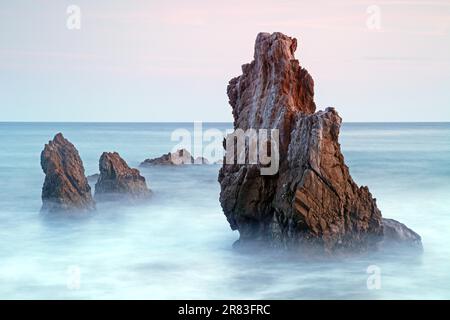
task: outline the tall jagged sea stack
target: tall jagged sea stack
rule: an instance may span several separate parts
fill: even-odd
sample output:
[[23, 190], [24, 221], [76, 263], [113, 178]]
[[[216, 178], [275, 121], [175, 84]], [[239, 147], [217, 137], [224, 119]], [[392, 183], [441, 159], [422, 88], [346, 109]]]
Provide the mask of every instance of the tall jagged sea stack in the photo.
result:
[[[375, 201], [367, 187], [360, 187], [354, 182], [344, 161], [338, 138], [342, 120], [333, 107], [317, 113], [314, 98], [314, 80], [294, 56], [298, 41], [281, 33], [259, 33], [256, 40], [253, 62], [242, 66], [242, 75], [232, 79], [229, 83], [227, 91], [234, 118], [234, 129], [278, 129], [280, 138], [279, 145], [280, 168], [276, 175], [266, 176], [260, 175], [260, 165], [250, 164], [224, 164], [219, 173], [219, 180], [221, 187], [220, 202], [231, 228], [240, 232], [239, 244], [262, 242], [277, 246], [300, 248], [304, 246], [321, 248], [326, 252], [348, 251], [364, 251], [376, 247], [384, 238], [383, 219]], [[420, 247], [420, 236], [393, 220], [399, 229], [411, 231], [409, 238], [400, 240]]]

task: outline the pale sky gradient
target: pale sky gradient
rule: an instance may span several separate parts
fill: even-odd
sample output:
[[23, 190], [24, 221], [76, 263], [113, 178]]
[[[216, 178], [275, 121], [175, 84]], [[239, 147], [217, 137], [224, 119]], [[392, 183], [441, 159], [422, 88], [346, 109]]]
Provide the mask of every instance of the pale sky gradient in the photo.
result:
[[[16, 0], [0, 2], [0, 121], [137, 121], [146, 122], [169, 121], [231, 121], [232, 117], [226, 94], [228, 80], [241, 73], [240, 66], [251, 61], [256, 33], [278, 31], [297, 38], [299, 43], [296, 55], [302, 65], [308, 69], [315, 81], [316, 103], [320, 109], [335, 106], [345, 121], [450, 121], [450, 1], [360, 1], [242, 0], [147, 0], [70, 0]], [[81, 7], [81, 30], [66, 29], [66, 9], [71, 3]], [[381, 30], [368, 29], [366, 22], [369, 15], [366, 11], [370, 5], [377, 5], [381, 11]]]

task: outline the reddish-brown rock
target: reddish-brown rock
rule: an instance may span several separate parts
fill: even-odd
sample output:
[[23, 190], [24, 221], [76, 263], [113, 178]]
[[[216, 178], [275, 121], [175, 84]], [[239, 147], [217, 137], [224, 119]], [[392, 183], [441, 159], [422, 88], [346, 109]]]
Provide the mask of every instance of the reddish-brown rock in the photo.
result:
[[280, 137], [281, 145], [286, 149], [294, 118], [299, 111], [308, 114], [314, 113], [316, 107], [314, 101], [314, 81], [307, 71], [299, 65], [299, 61], [295, 59], [294, 54], [297, 47], [297, 40], [279, 33], [270, 34], [266, 33], [259, 33], [255, 42], [254, 60], [250, 63], [242, 66], [243, 75], [230, 80], [227, 91], [230, 105], [232, 106], [234, 119], [234, 127], [246, 130], [250, 128], [256, 129], [263, 128], [276, 128], [280, 130]]
[[[238, 244], [243, 245], [257, 241], [267, 242], [272, 246], [300, 248], [304, 245], [318, 247], [325, 252], [350, 251], [363, 251], [376, 247], [383, 238], [383, 223], [381, 213], [367, 187], [360, 187], [354, 182], [344, 161], [338, 140], [341, 119], [333, 108], [328, 108], [324, 111], [315, 112], [313, 79], [294, 57], [298, 41], [280, 33], [260, 33], [256, 39], [254, 61], [242, 67], [243, 74], [231, 80], [227, 91], [233, 111], [235, 129], [278, 129], [280, 134], [279, 149], [279, 171], [275, 176], [260, 175], [260, 165], [240, 164], [224, 164], [219, 173], [219, 181], [221, 186], [220, 203], [232, 229], [239, 230], [240, 236]], [[405, 241], [412, 240], [406, 236]]]
[[141, 176], [139, 170], [129, 167], [127, 163], [120, 156], [117, 152], [111, 153], [105, 152], [100, 156], [99, 165], [100, 174], [97, 182], [95, 186], [95, 198], [97, 201], [128, 200], [144, 200], [150, 198], [151, 192], [147, 186], [145, 178]]
[[58, 133], [53, 140], [46, 144], [41, 154], [41, 166], [46, 176], [42, 190], [43, 212], [77, 212], [90, 211], [95, 209], [95, 204], [92, 198], [91, 189], [86, 178], [83, 163], [74, 145], [64, 138], [62, 134]]

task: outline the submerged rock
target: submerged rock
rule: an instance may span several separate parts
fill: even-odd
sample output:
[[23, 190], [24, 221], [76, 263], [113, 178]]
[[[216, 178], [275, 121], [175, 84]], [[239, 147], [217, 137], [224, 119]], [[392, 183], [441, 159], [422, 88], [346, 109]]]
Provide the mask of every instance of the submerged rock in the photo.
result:
[[95, 204], [92, 198], [91, 189], [86, 178], [83, 163], [76, 148], [59, 132], [53, 140], [46, 144], [41, 154], [41, 166], [46, 176], [42, 190], [42, 199], [43, 203], [41, 211], [46, 212], [79, 212], [95, 210]]
[[150, 198], [151, 192], [147, 186], [145, 178], [141, 176], [139, 170], [129, 167], [127, 163], [120, 156], [117, 152], [110, 153], [105, 152], [100, 156], [99, 165], [100, 174], [97, 182], [95, 186], [95, 199], [98, 201], [124, 200], [122, 199], [135, 200], [144, 200]]
[[177, 165], [192, 164], [194, 163], [194, 159], [190, 153], [190, 152], [185, 149], [180, 149], [173, 153], [171, 153], [165, 154], [160, 157], [152, 159], [147, 159], [139, 165], [142, 166], [165, 165]]
[[[393, 239], [400, 229], [391, 227], [391, 223], [386, 223], [387, 229], [383, 232], [383, 219], [375, 201], [367, 187], [359, 187], [353, 180], [345, 163], [338, 140], [341, 123], [341, 119], [333, 107], [316, 113], [313, 79], [294, 57], [298, 41], [280, 33], [261, 33], [257, 36], [253, 62], [242, 66], [242, 75], [230, 81], [227, 91], [234, 118], [234, 129], [279, 129], [279, 171], [274, 175], [261, 175], [261, 164], [224, 164], [218, 174], [221, 187], [220, 202], [232, 230], [240, 230], [239, 246], [257, 241], [267, 243], [271, 246], [299, 248], [304, 245], [318, 247], [328, 253], [340, 251], [365, 251], [376, 247], [385, 235]], [[402, 232], [404, 242], [416, 242], [417, 238], [411, 234]]]

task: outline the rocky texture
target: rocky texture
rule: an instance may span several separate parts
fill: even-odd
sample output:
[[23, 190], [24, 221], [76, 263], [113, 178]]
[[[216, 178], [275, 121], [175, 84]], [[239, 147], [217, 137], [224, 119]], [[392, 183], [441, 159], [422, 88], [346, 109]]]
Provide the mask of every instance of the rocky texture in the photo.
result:
[[381, 247], [386, 246], [390, 246], [394, 245], [405, 246], [412, 247], [410, 248], [421, 250], [423, 249], [421, 239], [421, 237], [416, 233], [403, 224], [395, 220], [391, 219], [383, 218], [383, 229], [384, 235], [383, 240], [380, 245]]
[[[230, 81], [227, 91], [234, 118], [234, 129], [278, 129], [280, 136], [279, 146], [280, 166], [278, 174], [270, 176], [260, 175], [260, 165], [223, 164], [219, 174], [219, 180], [221, 187], [220, 202], [231, 228], [240, 232], [239, 245], [263, 240], [273, 246], [291, 247], [314, 246], [326, 252], [350, 251], [364, 251], [375, 247], [383, 238], [383, 222], [381, 214], [368, 188], [357, 186], [351, 177], [341, 152], [338, 137], [342, 119], [332, 107], [323, 111], [315, 112], [313, 79], [294, 56], [298, 41], [280, 33], [261, 33], [257, 36], [253, 62], [242, 66], [242, 75]], [[417, 238], [413, 235], [405, 232], [403, 237], [406, 242]], [[389, 226], [387, 233], [391, 231], [395, 234], [398, 230]]]
[[141, 176], [139, 170], [129, 167], [125, 161], [120, 156], [117, 152], [110, 153], [104, 152], [101, 156], [99, 162], [100, 175], [95, 186], [95, 199], [98, 201], [124, 200], [122, 199], [133, 200], [142, 200], [150, 198], [151, 193], [147, 186], [145, 178]]
[[42, 190], [43, 212], [77, 212], [90, 211], [95, 209], [95, 204], [92, 198], [91, 189], [86, 178], [83, 163], [76, 148], [59, 132], [53, 140], [46, 144], [41, 154], [41, 166], [46, 176]]
[[144, 160], [145, 161], [140, 164], [142, 166], [165, 165], [179, 165], [190, 164], [194, 163], [194, 159], [190, 153], [190, 152], [185, 149], [180, 149], [173, 153], [171, 153], [165, 154], [160, 157], [152, 159], [148, 159]]

